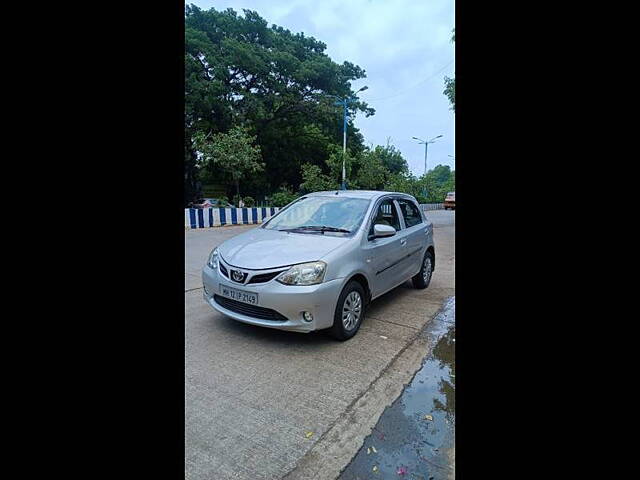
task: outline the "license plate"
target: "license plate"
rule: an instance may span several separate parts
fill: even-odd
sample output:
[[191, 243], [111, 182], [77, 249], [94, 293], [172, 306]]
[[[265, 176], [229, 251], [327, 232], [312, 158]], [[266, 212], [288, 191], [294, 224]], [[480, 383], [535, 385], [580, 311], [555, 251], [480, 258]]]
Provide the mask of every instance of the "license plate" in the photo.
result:
[[220, 292], [222, 296], [238, 301], [249, 304], [256, 305], [258, 304], [258, 295], [254, 293], [250, 292], [243, 291], [231, 288], [224, 285], [220, 285]]

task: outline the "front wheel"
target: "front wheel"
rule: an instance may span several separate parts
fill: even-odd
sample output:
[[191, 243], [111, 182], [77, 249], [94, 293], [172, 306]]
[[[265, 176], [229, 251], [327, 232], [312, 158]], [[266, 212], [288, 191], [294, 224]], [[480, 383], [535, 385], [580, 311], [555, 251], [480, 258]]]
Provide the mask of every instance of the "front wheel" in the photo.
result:
[[424, 289], [428, 287], [430, 282], [433, 270], [433, 256], [431, 252], [427, 251], [423, 259], [421, 268], [419, 272], [412, 279], [413, 284], [415, 288], [420, 289]]
[[335, 338], [342, 341], [348, 340], [356, 334], [365, 316], [365, 292], [361, 284], [355, 281], [350, 281], [344, 288], [339, 297], [334, 315], [334, 323], [330, 330], [330, 334]]

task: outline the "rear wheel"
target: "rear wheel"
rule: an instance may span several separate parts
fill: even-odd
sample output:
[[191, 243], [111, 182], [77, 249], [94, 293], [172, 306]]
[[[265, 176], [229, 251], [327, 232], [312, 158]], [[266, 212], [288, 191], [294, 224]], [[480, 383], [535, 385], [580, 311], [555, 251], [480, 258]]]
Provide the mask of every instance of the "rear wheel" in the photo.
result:
[[334, 315], [334, 323], [330, 330], [330, 334], [337, 339], [342, 341], [347, 340], [355, 335], [360, 327], [365, 315], [365, 292], [361, 284], [355, 281], [350, 281], [344, 288], [339, 297]]
[[433, 270], [433, 256], [431, 252], [427, 251], [423, 259], [421, 268], [419, 272], [412, 279], [413, 284], [415, 288], [419, 289], [423, 289], [427, 288], [430, 282]]

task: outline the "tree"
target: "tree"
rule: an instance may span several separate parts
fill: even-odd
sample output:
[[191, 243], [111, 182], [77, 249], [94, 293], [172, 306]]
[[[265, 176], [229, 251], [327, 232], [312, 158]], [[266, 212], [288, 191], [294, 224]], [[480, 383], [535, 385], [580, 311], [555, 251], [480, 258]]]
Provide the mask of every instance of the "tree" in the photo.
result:
[[384, 165], [380, 156], [375, 151], [363, 154], [360, 167], [357, 174], [356, 181], [360, 189], [375, 190], [379, 190], [383, 189], [386, 179], [391, 173], [388, 168]]
[[325, 164], [329, 172], [329, 178], [333, 181], [337, 181], [338, 185], [340, 185], [342, 181], [342, 176], [343, 158], [344, 156], [345, 172], [345, 177], [348, 184], [348, 188], [353, 188], [354, 186], [355, 175], [353, 175], [354, 168], [357, 168], [359, 156], [352, 155], [351, 150], [347, 148], [346, 155], [342, 153], [344, 149], [340, 146], [334, 144], [329, 146], [329, 155], [325, 162]]
[[247, 173], [255, 173], [263, 170], [265, 166], [262, 162], [260, 148], [253, 145], [255, 138], [247, 134], [246, 130], [241, 127], [233, 127], [226, 133], [219, 133], [213, 136], [199, 132], [194, 135], [194, 143], [200, 155], [200, 166], [211, 171], [221, 169], [231, 175], [236, 187], [236, 194], [240, 196], [239, 182]]
[[[455, 113], [455, 78], [450, 78], [445, 76], [444, 83], [445, 81], [445, 88], [443, 92], [447, 97], [452, 106], [452, 109]], [[455, 28], [452, 32], [453, 34], [451, 40], [453, 42], [455, 42]]]
[[339, 188], [339, 183], [324, 174], [319, 166], [307, 163], [302, 165], [302, 175], [303, 181], [300, 185], [301, 191], [307, 193], [330, 190]]
[[439, 186], [443, 185], [451, 176], [452, 173], [450, 167], [447, 165], [438, 165], [429, 171], [429, 175], [433, 177], [436, 182]]
[[283, 207], [287, 205], [293, 201], [298, 197], [290, 188], [285, 185], [280, 187], [278, 192], [274, 193], [271, 197], [271, 203], [276, 207]]
[[450, 78], [445, 76], [445, 88], [443, 92], [447, 97], [452, 107], [452, 109], [455, 113], [455, 78]]
[[415, 196], [421, 195], [422, 191], [422, 187], [418, 179], [409, 172], [403, 172], [390, 175], [385, 183], [384, 190], [406, 193]]
[[[277, 25], [270, 26], [255, 11], [245, 10], [243, 17], [231, 9], [217, 11], [212, 8], [205, 11], [194, 5], [185, 6], [185, 137], [190, 140], [199, 132], [215, 134], [228, 131], [232, 126], [243, 125], [255, 137], [266, 164], [264, 175], [246, 181], [253, 196], [272, 191], [284, 182], [295, 187], [302, 181], [301, 167], [304, 162], [323, 167], [332, 143], [342, 142], [342, 111], [328, 95], [335, 95], [342, 98], [354, 95], [351, 82], [366, 77], [363, 69], [347, 61], [340, 64], [333, 62], [325, 52], [326, 44], [300, 33], [295, 34]], [[348, 142], [352, 154], [356, 155], [364, 149], [363, 137], [353, 123], [356, 113], [361, 112], [368, 116], [375, 113], [364, 101], [349, 102]]]
[[386, 146], [376, 146], [374, 150], [375, 155], [377, 155], [386, 169], [393, 174], [400, 173], [409, 171], [407, 162], [403, 157], [399, 150], [397, 150], [395, 146], [391, 145], [388, 140]]
[[455, 172], [451, 170], [449, 166], [443, 165], [438, 165], [421, 178], [421, 181], [428, 192], [427, 199], [427, 203], [438, 203], [443, 202], [447, 192], [455, 190]]

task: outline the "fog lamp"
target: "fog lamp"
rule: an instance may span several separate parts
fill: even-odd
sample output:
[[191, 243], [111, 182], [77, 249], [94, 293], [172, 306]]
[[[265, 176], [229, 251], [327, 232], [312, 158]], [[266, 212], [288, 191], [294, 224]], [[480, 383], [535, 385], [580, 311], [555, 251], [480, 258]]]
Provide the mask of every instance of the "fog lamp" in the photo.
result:
[[313, 321], [313, 316], [310, 312], [304, 311], [303, 314], [303, 318], [306, 322], [310, 322]]

